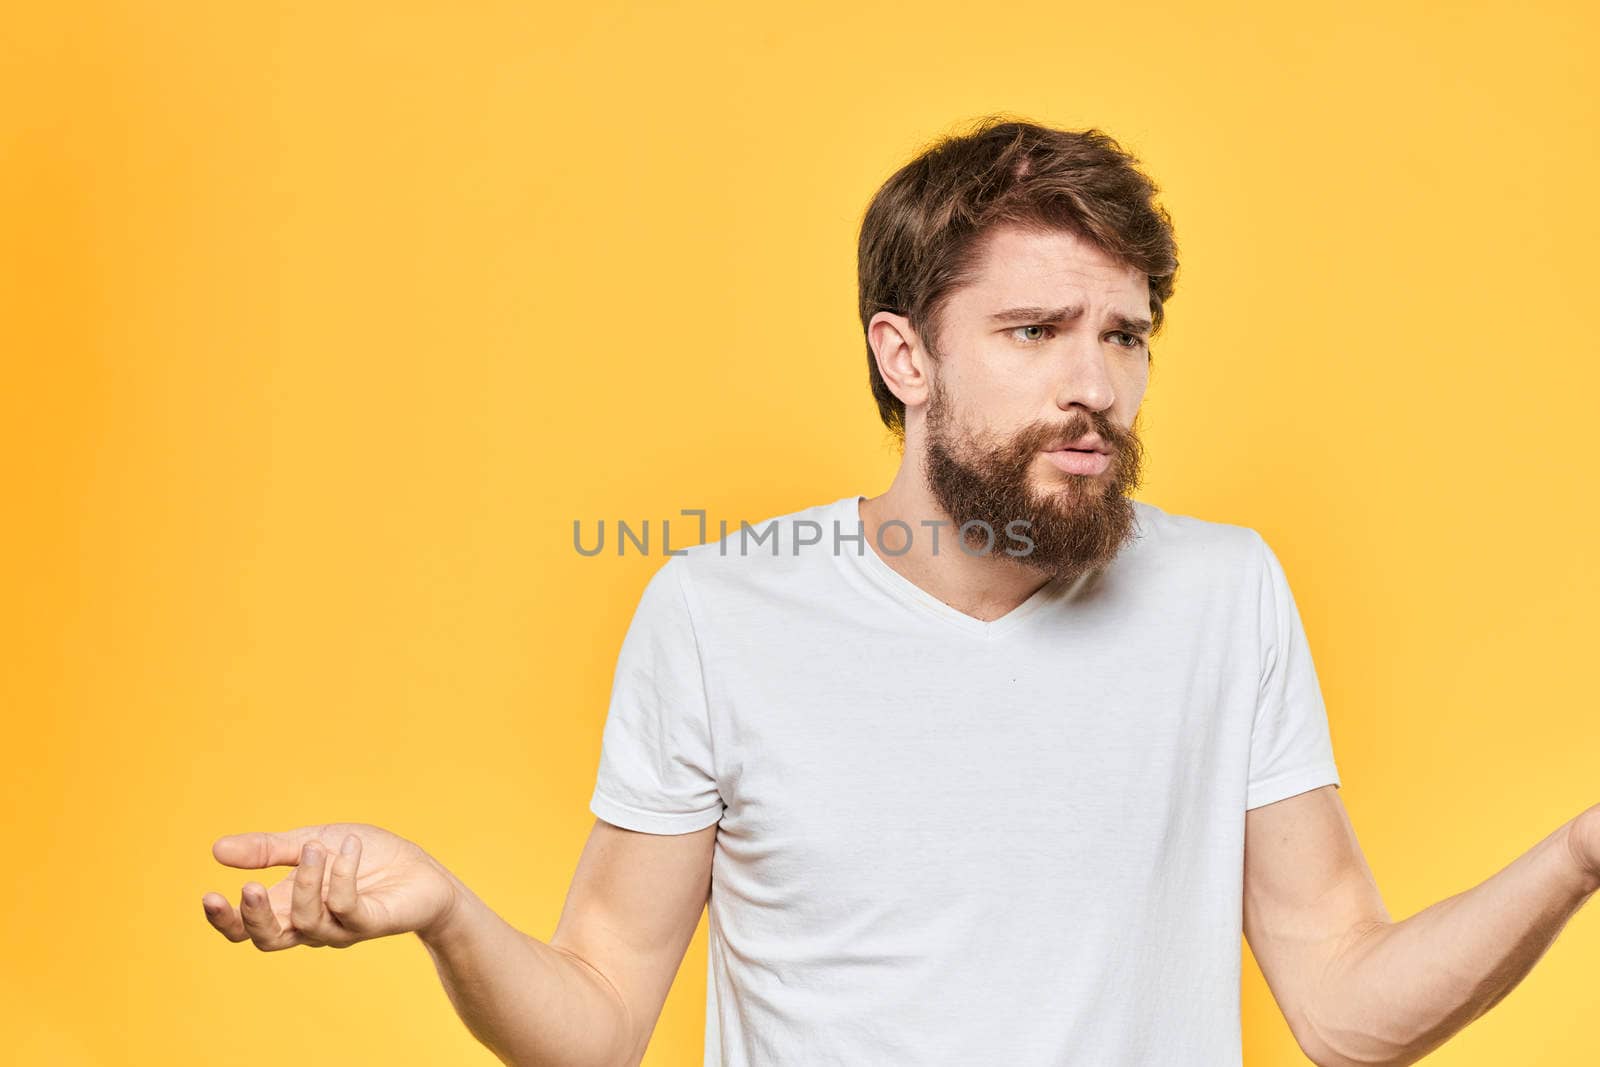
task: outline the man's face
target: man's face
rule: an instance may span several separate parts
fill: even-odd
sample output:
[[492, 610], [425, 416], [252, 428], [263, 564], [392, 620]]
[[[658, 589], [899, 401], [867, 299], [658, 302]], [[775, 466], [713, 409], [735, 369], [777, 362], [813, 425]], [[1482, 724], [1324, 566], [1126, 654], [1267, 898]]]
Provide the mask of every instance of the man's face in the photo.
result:
[[[934, 497], [957, 525], [982, 519], [995, 534], [994, 550], [1004, 558], [1007, 524], [1021, 518], [1034, 547], [1017, 561], [1056, 577], [1070, 577], [1111, 561], [1133, 531], [1134, 509], [1128, 495], [1139, 485], [1142, 450], [1135, 423], [1148, 381], [1149, 294], [1147, 277], [1071, 233], [1007, 227], [990, 232], [977, 281], [956, 291], [946, 304], [937, 338], [929, 400], [922, 425], [923, 471]], [[974, 527], [968, 542], [981, 550], [987, 537]]]

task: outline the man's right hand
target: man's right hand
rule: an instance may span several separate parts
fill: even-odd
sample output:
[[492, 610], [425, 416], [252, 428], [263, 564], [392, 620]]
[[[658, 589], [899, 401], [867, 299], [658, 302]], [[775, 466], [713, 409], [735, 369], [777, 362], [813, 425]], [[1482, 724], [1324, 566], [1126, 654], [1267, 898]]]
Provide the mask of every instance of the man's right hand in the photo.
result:
[[210, 923], [233, 942], [249, 939], [264, 952], [301, 945], [342, 948], [364, 940], [412, 931], [426, 936], [450, 918], [464, 888], [439, 862], [414, 843], [368, 823], [336, 823], [278, 832], [248, 832], [221, 837], [211, 846], [215, 859], [230, 867], [249, 869], [294, 865], [294, 871], [269, 889], [254, 881], [244, 883], [238, 910], [222, 894], [205, 893], [202, 903]]

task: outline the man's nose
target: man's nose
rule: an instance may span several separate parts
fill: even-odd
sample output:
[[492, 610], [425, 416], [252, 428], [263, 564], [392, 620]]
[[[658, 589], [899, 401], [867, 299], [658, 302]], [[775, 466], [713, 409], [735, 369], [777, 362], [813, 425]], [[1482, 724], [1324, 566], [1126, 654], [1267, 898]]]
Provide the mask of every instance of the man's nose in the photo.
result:
[[1060, 363], [1057, 369], [1056, 403], [1063, 411], [1078, 405], [1093, 411], [1102, 411], [1111, 407], [1115, 400], [1114, 384], [1111, 377], [1107, 356], [1098, 338], [1093, 336], [1086, 338], [1074, 337], [1061, 347]]

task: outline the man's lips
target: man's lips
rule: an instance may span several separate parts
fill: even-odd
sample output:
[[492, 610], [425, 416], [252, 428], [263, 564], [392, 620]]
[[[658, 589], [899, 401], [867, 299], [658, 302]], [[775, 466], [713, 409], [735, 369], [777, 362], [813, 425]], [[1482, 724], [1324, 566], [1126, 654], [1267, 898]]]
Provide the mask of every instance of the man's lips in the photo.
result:
[[1084, 475], [1098, 475], [1107, 470], [1111, 464], [1110, 454], [1102, 448], [1086, 448], [1065, 447], [1045, 450], [1044, 454], [1049, 462], [1063, 472]]
[[1042, 451], [1051, 452], [1089, 452], [1109, 455], [1111, 450], [1107, 447], [1103, 440], [1096, 435], [1087, 435], [1074, 440], [1050, 444]]

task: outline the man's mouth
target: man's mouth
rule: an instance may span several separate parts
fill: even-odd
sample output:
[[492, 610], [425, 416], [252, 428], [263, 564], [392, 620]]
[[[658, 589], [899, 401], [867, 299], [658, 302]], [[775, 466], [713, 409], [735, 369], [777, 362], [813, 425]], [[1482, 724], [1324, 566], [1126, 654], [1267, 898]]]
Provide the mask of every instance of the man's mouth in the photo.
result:
[[1064, 472], [1085, 475], [1096, 475], [1104, 472], [1110, 466], [1110, 457], [1108, 452], [1099, 449], [1085, 448], [1059, 448], [1044, 451], [1046, 456], [1053, 465]]
[[1056, 442], [1046, 447], [1045, 452], [1078, 452], [1095, 453], [1109, 455], [1110, 449], [1098, 435], [1090, 434], [1073, 440]]

